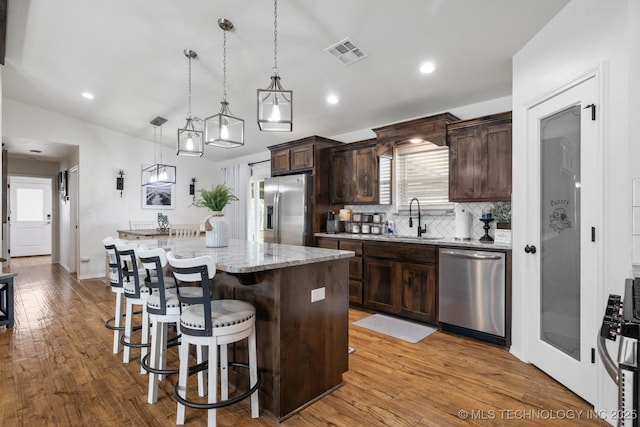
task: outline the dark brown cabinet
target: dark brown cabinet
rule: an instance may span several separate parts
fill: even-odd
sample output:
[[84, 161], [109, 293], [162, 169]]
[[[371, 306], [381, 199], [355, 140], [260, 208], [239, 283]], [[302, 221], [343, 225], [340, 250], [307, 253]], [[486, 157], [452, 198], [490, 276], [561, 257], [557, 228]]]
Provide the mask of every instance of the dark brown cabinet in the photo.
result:
[[293, 173], [302, 172], [313, 169], [314, 165], [314, 145], [312, 142], [306, 143], [303, 142], [293, 146], [274, 150], [271, 151], [271, 170], [272, 176], [283, 175]]
[[448, 137], [450, 150], [449, 157], [449, 200], [453, 202], [486, 201], [507, 201], [511, 200], [512, 180], [512, 145], [511, 112], [498, 114], [454, 123], [448, 125]]
[[379, 203], [379, 175], [377, 149], [375, 145], [375, 140], [362, 141], [364, 142], [352, 143], [345, 147], [331, 148], [330, 153], [332, 174], [331, 179], [331, 202], [337, 204], [374, 204]]
[[326, 231], [326, 212], [331, 211], [336, 211], [342, 206], [330, 203], [330, 178], [331, 174], [329, 153], [326, 148], [342, 145], [340, 142], [317, 136], [313, 136], [306, 138], [268, 147], [271, 152], [271, 175], [276, 176], [306, 173], [310, 175], [312, 190], [310, 204], [307, 208], [311, 213], [311, 233], [306, 244], [313, 245], [314, 233]]
[[349, 259], [349, 303], [362, 305], [363, 301], [363, 246], [362, 242], [320, 237], [317, 240], [317, 246], [322, 248], [346, 250], [355, 252], [355, 256]]
[[364, 263], [365, 267], [364, 284], [364, 306], [381, 311], [431, 323], [435, 323], [437, 319], [436, 308], [437, 292], [436, 271], [436, 246], [394, 243], [365, 242], [364, 251]]

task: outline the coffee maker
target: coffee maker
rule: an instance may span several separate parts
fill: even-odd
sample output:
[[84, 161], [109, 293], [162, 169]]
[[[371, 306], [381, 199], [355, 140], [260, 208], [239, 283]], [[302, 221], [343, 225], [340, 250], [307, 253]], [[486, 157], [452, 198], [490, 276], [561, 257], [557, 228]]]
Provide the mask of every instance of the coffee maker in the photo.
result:
[[327, 213], [327, 230], [326, 232], [330, 234], [335, 234], [339, 232], [339, 217], [334, 213], [330, 211], [328, 212]]

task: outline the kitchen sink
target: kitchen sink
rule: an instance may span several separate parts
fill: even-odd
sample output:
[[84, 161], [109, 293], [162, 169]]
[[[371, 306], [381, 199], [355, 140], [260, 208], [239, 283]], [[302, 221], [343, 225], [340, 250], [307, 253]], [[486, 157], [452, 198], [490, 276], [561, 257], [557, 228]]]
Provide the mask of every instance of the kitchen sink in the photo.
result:
[[442, 240], [442, 236], [419, 236], [421, 237], [416, 236], [394, 235], [386, 235], [387, 238], [391, 239], [418, 240]]

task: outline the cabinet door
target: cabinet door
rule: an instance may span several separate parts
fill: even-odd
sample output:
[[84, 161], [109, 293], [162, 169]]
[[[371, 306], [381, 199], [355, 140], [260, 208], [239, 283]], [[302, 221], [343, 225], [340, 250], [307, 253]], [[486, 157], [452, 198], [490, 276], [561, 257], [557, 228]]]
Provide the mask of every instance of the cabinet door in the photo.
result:
[[483, 176], [484, 180], [481, 184], [483, 198], [494, 201], [507, 200], [511, 200], [512, 182], [512, 127], [510, 123], [504, 124], [486, 126], [486, 143], [484, 153], [486, 160], [486, 168]]
[[355, 180], [354, 193], [352, 198], [354, 203], [376, 203], [378, 198], [378, 179], [377, 156], [377, 152], [375, 147], [369, 147], [356, 150], [353, 157], [354, 163]]
[[397, 303], [396, 270], [393, 261], [371, 258], [365, 258], [365, 281], [366, 285], [364, 291], [364, 305], [373, 309], [391, 313], [397, 312]]
[[314, 165], [314, 149], [313, 145], [307, 145], [305, 146], [297, 147], [293, 147], [289, 150], [290, 152], [290, 170], [295, 171], [312, 169]]
[[487, 157], [482, 155], [483, 149], [482, 133], [480, 128], [470, 128], [455, 131], [450, 134], [449, 173], [449, 201], [467, 201], [474, 200], [481, 192], [479, 177]]
[[419, 320], [427, 321], [432, 323], [436, 321], [436, 269], [434, 265], [430, 265], [410, 263], [398, 263], [399, 274], [400, 302], [400, 314]]
[[348, 150], [346, 151], [338, 151], [332, 152], [331, 157], [331, 193], [330, 195], [332, 204], [340, 204], [351, 203], [352, 189], [352, 181], [354, 176], [353, 163], [353, 151]]
[[275, 150], [271, 152], [271, 171], [272, 177], [280, 173], [284, 173], [289, 172], [290, 168], [290, 149], [282, 149], [280, 150]]

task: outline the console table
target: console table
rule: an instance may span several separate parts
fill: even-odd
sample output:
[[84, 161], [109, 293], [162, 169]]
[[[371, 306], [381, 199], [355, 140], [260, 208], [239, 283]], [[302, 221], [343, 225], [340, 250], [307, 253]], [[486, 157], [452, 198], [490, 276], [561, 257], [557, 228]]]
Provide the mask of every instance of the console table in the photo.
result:
[[13, 279], [16, 275], [16, 273], [0, 273], [0, 326], [5, 326], [11, 329], [14, 325], [14, 294]]

